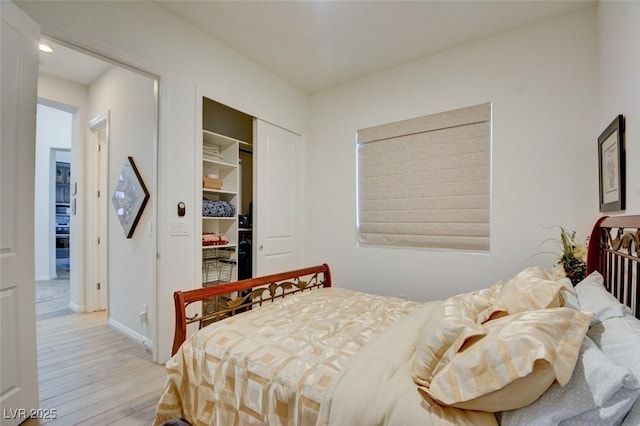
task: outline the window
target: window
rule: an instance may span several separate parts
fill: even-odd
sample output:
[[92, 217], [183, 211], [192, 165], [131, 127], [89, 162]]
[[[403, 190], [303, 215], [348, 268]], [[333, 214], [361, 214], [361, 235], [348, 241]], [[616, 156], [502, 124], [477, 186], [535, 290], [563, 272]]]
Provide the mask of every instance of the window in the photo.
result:
[[490, 247], [491, 103], [479, 105], [363, 129], [357, 132], [358, 244], [364, 246], [413, 247], [481, 251], [488, 251]]

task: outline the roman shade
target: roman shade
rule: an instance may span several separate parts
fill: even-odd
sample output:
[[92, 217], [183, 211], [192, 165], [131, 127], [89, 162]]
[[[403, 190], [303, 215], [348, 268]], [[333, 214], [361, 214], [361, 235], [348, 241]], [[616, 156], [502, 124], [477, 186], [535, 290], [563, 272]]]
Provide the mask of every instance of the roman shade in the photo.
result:
[[490, 205], [491, 103], [478, 105], [363, 129], [357, 132], [358, 245], [432, 248], [483, 251], [490, 250]]

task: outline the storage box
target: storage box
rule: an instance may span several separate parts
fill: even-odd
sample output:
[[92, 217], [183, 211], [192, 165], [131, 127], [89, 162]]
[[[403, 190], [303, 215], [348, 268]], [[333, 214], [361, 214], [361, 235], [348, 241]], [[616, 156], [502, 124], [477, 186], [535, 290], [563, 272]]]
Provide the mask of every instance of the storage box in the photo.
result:
[[203, 177], [203, 188], [206, 189], [210, 189], [221, 190], [223, 185], [222, 179], [216, 178]]

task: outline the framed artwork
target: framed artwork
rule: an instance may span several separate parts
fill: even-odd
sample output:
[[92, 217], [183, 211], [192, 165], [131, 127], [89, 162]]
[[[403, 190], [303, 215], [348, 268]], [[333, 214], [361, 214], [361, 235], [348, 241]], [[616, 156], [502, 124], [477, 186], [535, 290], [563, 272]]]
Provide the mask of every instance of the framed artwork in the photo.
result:
[[149, 198], [149, 193], [135, 165], [133, 158], [129, 156], [126, 161], [119, 176], [117, 184], [112, 197], [112, 203], [115, 209], [116, 214], [124, 231], [126, 238], [131, 238], [139, 221], [143, 211]]
[[625, 160], [624, 137], [624, 120], [622, 115], [618, 115], [613, 121], [602, 133], [598, 139], [599, 184], [599, 200], [600, 212], [620, 211], [625, 209]]

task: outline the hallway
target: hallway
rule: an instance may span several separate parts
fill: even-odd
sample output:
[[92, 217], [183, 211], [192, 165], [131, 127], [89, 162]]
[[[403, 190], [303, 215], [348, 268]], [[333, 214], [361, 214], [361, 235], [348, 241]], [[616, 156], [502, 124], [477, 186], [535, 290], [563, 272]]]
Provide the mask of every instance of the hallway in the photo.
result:
[[68, 259], [57, 259], [57, 278], [51, 281], [35, 281], [36, 330], [37, 336], [40, 410], [55, 410], [55, 419], [30, 419], [24, 424], [28, 426], [39, 425], [150, 425], [155, 415], [155, 407], [162, 391], [166, 376], [164, 366], [153, 363], [151, 355], [140, 342], [136, 342], [108, 327], [105, 311], [77, 314], [69, 308], [70, 295], [69, 264]]
[[65, 259], [58, 259], [57, 264], [57, 279], [46, 281], [35, 281], [36, 321], [61, 316], [75, 313], [69, 307], [70, 298], [69, 263], [69, 258]]
[[43, 424], [68, 426], [75, 425], [150, 425], [155, 415], [155, 409], [166, 379], [165, 367], [152, 362], [151, 355], [141, 343], [133, 341], [107, 326], [105, 311], [100, 312], [66, 315], [37, 321], [38, 373], [41, 410], [55, 410], [55, 419], [30, 419], [24, 425], [30, 426]]

